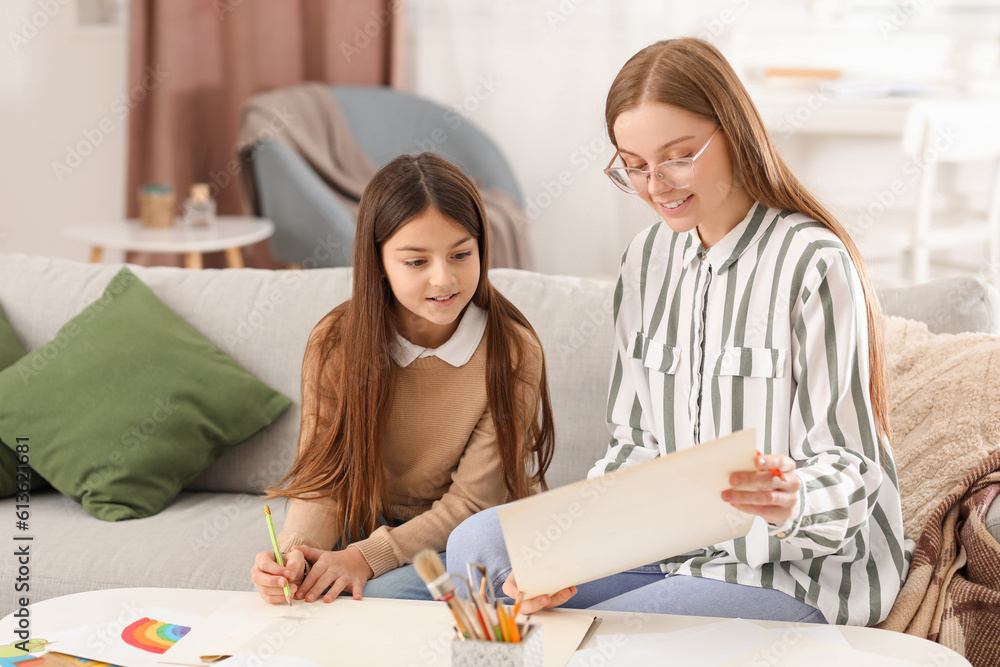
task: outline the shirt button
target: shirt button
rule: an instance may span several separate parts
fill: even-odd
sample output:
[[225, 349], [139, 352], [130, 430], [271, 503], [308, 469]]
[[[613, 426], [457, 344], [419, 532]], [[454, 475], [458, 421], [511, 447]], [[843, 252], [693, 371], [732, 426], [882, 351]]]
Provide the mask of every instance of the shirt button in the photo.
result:
[[780, 531], [775, 535], [780, 539], [781, 539], [785, 538], [786, 534], [784, 531]]

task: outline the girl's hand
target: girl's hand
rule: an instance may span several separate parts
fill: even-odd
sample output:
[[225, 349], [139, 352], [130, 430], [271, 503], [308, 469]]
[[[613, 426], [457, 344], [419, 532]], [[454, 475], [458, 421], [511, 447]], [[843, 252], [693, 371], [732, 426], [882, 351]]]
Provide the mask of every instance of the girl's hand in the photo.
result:
[[[576, 594], [578, 589], [574, 586], [561, 590], [551, 595], [542, 595], [535, 598], [523, 599], [519, 608], [519, 612], [527, 615], [543, 609], [551, 609], [563, 604]], [[518, 599], [523, 594], [517, 587], [514, 575], [512, 572], [505, 581], [502, 587], [503, 592], [512, 599]]]
[[295, 583], [300, 580], [305, 568], [305, 557], [300, 553], [290, 552], [285, 559], [284, 567], [278, 565], [275, 559], [273, 550], [259, 552], [255, 558], [254, 564], [251, 569], [251, 579], [262, 599], [271, 604], [286, 604], [283, 588], [287, 580], [291, 594], [295, 595], [297, 587]]
[[366, 581], [374, 576], [373, 571], [358, 548], [351, 546], [339, 551], [325, 551], [302, 545], [292, 547], [290, 555], [297, 554], [304, 557], [312, 566], [308, 574], [302, 582], [295, 595], [296, 599], [303, 599], [311, 603], [321, 596], [324, 602], [330, 603], [345, 590], [350, 590], [354, 599], [360, 600]]
[[[740, 511], [760, 516], [772, 524], [779, 524], [792, 517], [801, 484], [799, 477], [793, 474], [796, 468], [795, 461], [788, 456], [771, 454], [755, 456], [755, 470], [735, 472], [730, 477], [731, 488], [722, 492], [722, 499]], [[772, 473], [771, 468], [783, 474], [781, 478], [777, 477]]]

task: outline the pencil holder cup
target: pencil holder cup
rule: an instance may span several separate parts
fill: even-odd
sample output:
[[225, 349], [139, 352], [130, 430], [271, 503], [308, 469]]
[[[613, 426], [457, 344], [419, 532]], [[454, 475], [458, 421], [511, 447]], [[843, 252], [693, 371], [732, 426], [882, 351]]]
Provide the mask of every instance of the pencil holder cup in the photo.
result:
[[520, 643], [454, 639], [452, 643], [452, 667], [543, 667], [542, 627], [538, 625], [531, 625]]

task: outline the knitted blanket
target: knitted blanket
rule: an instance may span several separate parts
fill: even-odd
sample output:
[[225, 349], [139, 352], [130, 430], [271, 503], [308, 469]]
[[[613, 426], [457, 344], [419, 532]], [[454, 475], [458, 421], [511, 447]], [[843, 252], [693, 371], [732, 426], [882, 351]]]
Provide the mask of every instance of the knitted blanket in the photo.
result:
[[1000, 545], [985, 528], [985, 514], [1000, 490], [1000, 337], [982, 334], [932, 335], [922, 323], [896, 318], [886, 318], [886, 347], [892, 385], [893, 452], [899, 476], [907, 535], [919, 535], [907, 579], [887, 619], [879, 627], [925, 637], [959, 652], [977, 667], [1000, 665]]

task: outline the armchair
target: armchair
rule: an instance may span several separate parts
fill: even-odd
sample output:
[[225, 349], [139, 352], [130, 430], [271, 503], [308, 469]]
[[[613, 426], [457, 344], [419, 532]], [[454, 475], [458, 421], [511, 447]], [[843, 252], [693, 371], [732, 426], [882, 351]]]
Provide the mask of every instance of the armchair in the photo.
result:
[[[400, 154], [433, 151], [456, 164], [484, 190], [496, 190], [506, 195], [518, 207], [523, 209], [523, 197], [507, 161], [489, 138], [457, 112], [411, 94], [386, 88], [331, 85], [327, 88], [339, 106], [354, 141], [376, 169]], [[275, 259], [286, 264], [327, 267], [351, 265], [356, 214], [303, 156], [288, 143], [277, 138], [268, 138], [262, 137], [239, 151], [251, 168], [243, 172], [245, 190], [253, 189], [259, 210], [254, 212], [272, 220], [276, 229], [269, 245]], [[513, 241], [526, 245], [522, 228], [513, 230]]]

